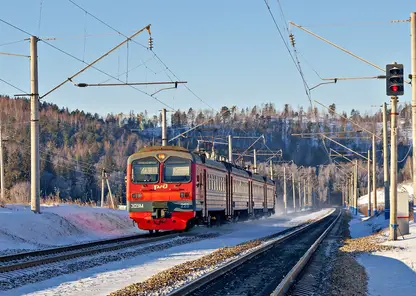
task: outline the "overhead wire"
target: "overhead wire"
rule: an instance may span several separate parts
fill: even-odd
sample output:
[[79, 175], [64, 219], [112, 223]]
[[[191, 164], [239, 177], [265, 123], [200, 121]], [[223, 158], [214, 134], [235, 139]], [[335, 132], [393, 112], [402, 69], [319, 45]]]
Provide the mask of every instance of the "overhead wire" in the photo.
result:
[[[115, 28], [99, 18], [94, 15], [88, 11], [72, 0], [67, 0], [71, 3], [86, 13], [87, 13], [92, 17], [104, 25], [116, 32], [120, 35], [126, 38], [128, 38], [128, 36], [124, 34]], [[152, 52], [159, 62], [160, 61], [165, 68], [166, 70], [165, 72], [172, 82], [173, 81], [171, 77], [167, 74], [166, 71], [169, 71], [176, 79], [180, 80], [178, 76], [169, 68], [155, 52], [153, 49]], [[193, 92], [185, 83], [184, 87], [199, 100], [213, 110], [214, 110], [214, 108], [200, 97]], [[130, 41], [144, 48], [148, 49], [148, 47], [144, 45], [133, 39]]]
[[27, 92], [16, 86], [3, 79], [0, 78], [0, 82], [1, 81], [6, 84], [17, 90], [19, 90], [21, 92], [26, 94], [30, 92]]
[[[66, 55], [78, 61], [87, 65], [89, 64], [81, 59], [53, 45], [45, 40], [41, 39], [38, 39], [41, 41], [45, 44]], [[146, 95], [172, 110], [174, 110], [174, 108], [162, 101], [156, 97], [132, 85], [127, 85], [130, 87]], [[116, 80], [122, 83], [124, 83], [123, 81], [108, 73], [94, 66], [90, 66], [92, 68], [103, 74]], [[14, 28], [19, 31], [24, 33], [30, 36], [32, 36], [32, 34], [2, 19], [0, 19], [0, 21]], [[42, 97], [38, 100], [40, 100], [44, 97]]]
[[42, 18], [42, 14], [43, 0], [40, 0], [39, 18], [38, 25], [38, 36], [40, 36], [41, 22]]
[[312, 100], [310, 95], [309, 88], [301, 68], [300, 67], [300, 63], [296, 61], [296, 60], [291, 51], [288, 44], [284, 37], [271, 9], [269, 4], [268, 4], [267, 0], [263, 0], [275, 25], [280, 37], [282, 40], [291, 58], [291, 59], [300, 75], [304, 85], [305, 91], [306, 94], [310, 102], [312, 108]]
[[13, 41], [0, 44], [0, 48], [2, 46], [5, 46], [19, 43], [30, 40], [27, 38], [24, 39], [15, 41]]
[[[153, 57], [152, 57], [145, 61], [146, 62], [141, 61], [141, 63], [136, 66], [131, 68], [124, 72], [120, 73], [118, 73], [116, 77], [119, 77], [126, 74], [127, 72], [131, 72], [144, 65], [153, 59], [155, 58]], [[111, 80], [113, 78], [110, 78], [100, 83], [101, 84], [103, 84]]]

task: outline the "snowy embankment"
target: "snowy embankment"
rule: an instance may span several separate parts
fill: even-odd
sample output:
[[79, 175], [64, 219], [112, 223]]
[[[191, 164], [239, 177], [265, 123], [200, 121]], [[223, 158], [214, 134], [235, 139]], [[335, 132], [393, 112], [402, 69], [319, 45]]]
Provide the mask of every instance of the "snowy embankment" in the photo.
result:
[[374, 236], [371, 247], [379, 246], [377, 251], [361, 254], [357, 257], [357, 261], [364, 267], [369, 279], [368, 282], [368, 291], [369, 295], [387, 295], [414, 295], [416, 290], [416, 224], [410, 222], [410, 234], [403, 236], [399, 236], [397, 241], [389, 241], [389, 229], [388, 231], [389, 220], [385, 220], [383, 215], [374, 218], [363, 220], [358, 217], [350, 220], [350, 230], [352, 238], [361, 238], [368, 237], [378, 230], [383, 230], [378, 234]]
[[105, 208], [101, 208], [72, 205], [46, 206], [41, 206], [41, 214], [35, 214], [30, 210], [30, 206], [16, 205], [6, 205], [6, 208], [0, 208], [0, 255], [18, 251], [30, 250], [53, 247], [109, 238], [124, 236], [142, 233], [132, 222], [129, 217], [127, 212]]
[[[409, 201], [411, 201], [413, 196], [413, 189], [412, 185], [410, 181], [408, 181], [398, 185], [398, 192], [407, 192], [409, 195]], [[384, 199], [385, 195], [384, 192], [384, 188], [380, 188], [375, 192], [377, 192], [376, 197], [377, 195], [377, 203], [378, 205], [382, 205], [384, 207], [385, 200]], [[358, 200], [358, 206], [363, 205], [368, 205], [368, 193], [364, 195], [359, 197]], [[373, 198], [371, 192], [371, 203], [373, 203]]]
[[323, 216], [333, 209], [326, 209], [311, 213], [307, 212], [297, 213], [298, 217], [275, 215], [257, 220], [235, 223], [210, 228], [202, 227], [196, 227], [191, 233], [217, 232], [221, 235], [217, 237], [174, 247], [162, 251], [158, 251], [91, 268], [86, 270], [60, 276], [5, 292], [5, 295], [85, 295], [106, 295], [134, 283], [145, 281], [154, 275], [182, 263], [198, 259], [213, 252], [222, 247], [231, 246], [270, 235], [312, 219]]

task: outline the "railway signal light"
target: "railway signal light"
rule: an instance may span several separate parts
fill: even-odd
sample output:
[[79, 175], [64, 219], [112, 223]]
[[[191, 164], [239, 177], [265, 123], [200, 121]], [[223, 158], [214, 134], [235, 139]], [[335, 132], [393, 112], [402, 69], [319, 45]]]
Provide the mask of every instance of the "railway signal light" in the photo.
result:
[[403, 68], [403, 64], [387, 64], [386, 67], [386, 94], [389, 96], [402, 96], [404, 93], [404, 79], [403, 77], [404, 73]]

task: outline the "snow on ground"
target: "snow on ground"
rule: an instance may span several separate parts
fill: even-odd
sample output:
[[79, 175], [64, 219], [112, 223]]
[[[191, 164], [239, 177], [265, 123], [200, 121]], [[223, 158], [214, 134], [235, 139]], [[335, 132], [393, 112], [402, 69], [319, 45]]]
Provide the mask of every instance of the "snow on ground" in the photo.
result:
[[[398, 185], [398, 192], [408, 192], [409, 196], [409, 201], [411, 201], [413, 196], [413, 190], [412, 183], [410, 182], [405, 182]], [[384, 207], [384, 196], [385, 196], [384, 192], [384, 188], [380, 188], [375, 192], [377, 192], [376, 197], [377, 195], [377, 204], [379, 205], [383, 205]], [[358, 205], [368, 205], [368, 193], [364, 195], [359, 197], [358, 200]], [[371, 192], [371, 203], [373, 203], [373, 198]]]
[[0, 255], [8, 253], [13, 250], [28, 250], [53, 247], [89, 241], [136, 234], [141, 232], [132, 222], [129, 217], [127, 212], [105, 208], [92, 207], [73, 205], [45, 206], [41, 206], [41, 214], [35, 214], [30, 210], [30, 206], [18, 205], [8, 205], [4, 208], [0, 208]]
[[[410, 234], [403, 237], [399, 236], [397, 241], [385, 241], [380, 245], [394, 246], [403, 248], [405, 249], [396, 249], [368, 254], [363, 254], [358, 256], [357, 260], [365, 269], [369, 277], [368, 286], [368, 291], [370, 296], [410, 295], [414, 295], [416, 290], [416, 224], [410, 222]], [[384, 220], [384, 215], [381, 215], [376, 218], [372, 218], [361, 222], [359, 217], [350, 221], [350, 231], [353, 237], [361, 237], [369, 235], [373, 232], [373, 229], [384, 229], [379, 236], [385, 240], [389, 236], [388, 227], [389, 220]]]
[[359, 213], [358, 215], [353, 217], [349, 223], [350, 234], [352, 238], [357, 238], [367, 236], [385, 228], [389, 226], [389, 220], [385, 220], [384, 214], [374, 217], [369, 218]]
[[96, 267], [83, 271], [58, 277], [5, 292], [2, 295], [84, 295], [107, 295], [130, 284], [146, 280], [155, 274], [179, 264], [200, 258], [221, 247], [232, 246], [250, 240], [263, 237], [283, 230], [289, 227], [297, 225], [305, 221], [323, 216], [333, 209], [323, 209], [323, 210], [311, 213], [297, 213], [302, 216], [293, 218], [277, 215], [266, 218], [209, 228], [199, 226], [191, 231], [196, 233], [209, 231], [222, 233], [219, 237], [179, 246], [133, 258]]

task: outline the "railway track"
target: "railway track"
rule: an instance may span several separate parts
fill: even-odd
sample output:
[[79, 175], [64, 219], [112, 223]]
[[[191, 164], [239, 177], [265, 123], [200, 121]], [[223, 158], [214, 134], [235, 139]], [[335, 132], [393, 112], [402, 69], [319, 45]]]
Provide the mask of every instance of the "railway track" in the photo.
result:
[[261, 247], [189, 283], [171, 292], [169, 296], [186, 295], [248, 295], [252, 296], [257, 295], [284, 295], [288, 291], [303, 268], [307, 265], [308, 261], [320, 243], [338, 220], [341, 215], [341, 210], [336, 210], [317, 221], [297, 229], [278, 238], [270, 240]]
[[[177, 232], [163, 232], [153, 236], [146, 234], [94, 242], [77, 245], [4, 256], [0, 258], [0, 290], [7, 290], [19, 287], [29, 283], [37, 282], [61, 275], [71, 273], [107, 263], [130, 258], [136, 256], [166, 249], [175, 246], [193, 242], [218, 236], [218, 233], [200, 234]], [[123, 252], [119, 252], [122, 248]]]
[[123, 237], [112, 239], [103, 240], [80, 244], [41, 250], [14, 254], [0, 257], [0, 273], [7, 272], [59, 261], [78, 257], [90, 255], [101, 252], [117, 250], [118, 249], [162, 240], [175, 237], [179, 233], [175, 232], [163, 232], [152, 236], [148, 234], [143, 234]]

